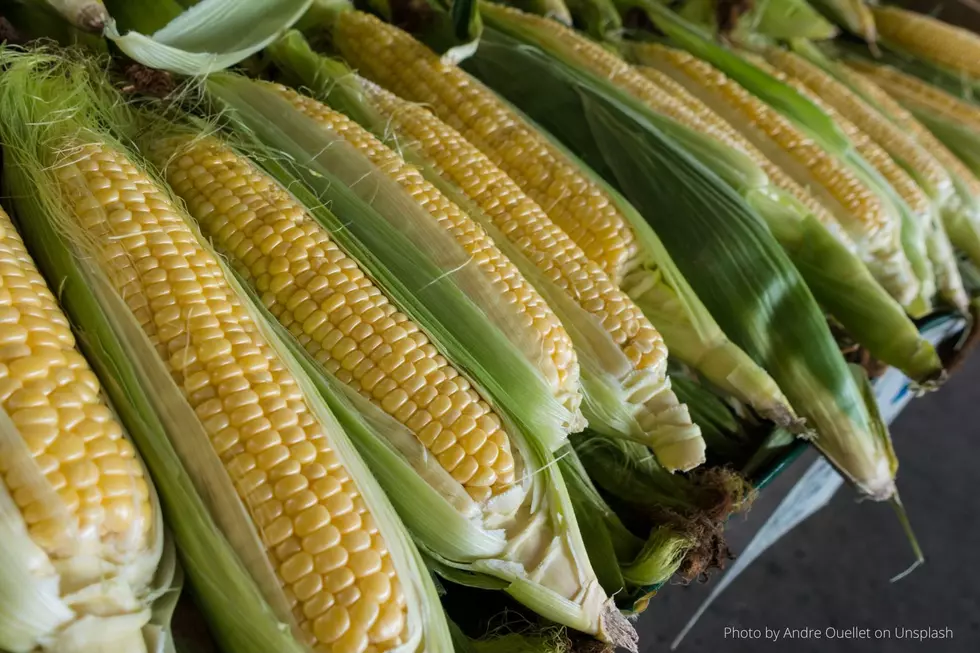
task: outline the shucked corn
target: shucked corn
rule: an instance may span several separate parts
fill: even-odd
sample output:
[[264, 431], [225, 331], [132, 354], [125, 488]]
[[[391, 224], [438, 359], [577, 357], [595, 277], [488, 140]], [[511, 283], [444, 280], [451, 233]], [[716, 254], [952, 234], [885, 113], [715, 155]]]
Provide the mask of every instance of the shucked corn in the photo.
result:
[[76, 218], [81, 235], [143, 329], [200, 420], [258, 530], [299, 627], [313, 648], [336, 652], [395, 649], [407, 633], [406, 600], [384, 540], [353, 480], [332, 448], [329, 435], [315, 417], [296, 382], [259, 331], [211, 253], [204, 249], [168, 196], [124, 155], [107, 144], [73, 143], [54, 164], [60, 192]]
[[844, 84], [814, 64], [797, 54], [780, 48], [771, 48], [766, 54], [769, 61], [783, 72], [805, 84], [811, 92], [866, 134], [877, 144], [910, 169], [941, 199], [952, 191], [952, 182], [942, 164], [919, 144], [915, 142], [914, 136], [887, 119]]
[[203, 230], [255, 286], [267, 308], [330, 373], [356, 389], [409, 428], [475, 500], [482, 501], [512, 486], [515, 478], [514, 461], [508, 437], [492, 409], [434, 347], [415, 323], [397, 309], [356, 263], [331, 241], [329, 235], [292, 196], [247, 160], [213, 138], [197, 139], [189, 136], [164, 139], [153, 154], [163, 165], [169, 182]]
[[557, 377], [548, 379], [555, 393], [572, 413], [577, 413], [580, 405], [578, 361], [570, 338], [558, 318], [542, 297], [523, 277], [512, 262], [503, 255], [482, 228], [422, 176], [421, 172], [348, 117], [313, 99], [280, 85], [274, 85], [279, 93], [297, 109], [330, 131], [342, 137], [376, 165], [385, 174], [395, 181], [457, 241], [504, 299], [537, 334], [540, 347], [552, 364], [543, 369], [555, 371]]
[[641, 61], [660, 67], [700, 98], [715, 97], [727, 113], [722, 116], [765, 152], [772, 152], [777, 163], [785, 166], [788, 173], [812, 192], [821, 203], [829, 209], [847, 233], [857, 244], [873, 272], [885, 288], [903, 305], [913, 302], [918, 290], [911, 268], [901, 249], [899, 221], [876, 194], [841, 160], [829, 153], [813, 139], [802, 132], [787, 118], [729, 78], [720, 70], [686, 52], [658, 44], [644, 44], [638, 47]]
[[69, 525], [34, 493], [20, 471], [0, 455], [0, 474], [25, 518], [31, 538], [53, 558], [70, 557], [82, 550], [114, 561], [146, 546], [153, 520], [147, 481], [135, 451], [102, 396], [99, 382], [76, 347], [69, 323], [36, 268], [8, 216], [0, 210], [0, 399], [51, 489], [57, 493], [69, 516]]
[[641, 369], [662, 363], [666, 356], [666, 350], [661, 337], [634, 303], [613, 284], [597, 264], [590, 260], [562, 229], [499, 168], [458, 133], [421, 106], [405, 101], [377, 86], [367, 88], [374, 106], [400, 135], [412, 139], [405, 144], [418, 147], [428, 161], [434, 162], [440, 174], [459, 187], [475, 200], [507, 238], [521, 249], [551, 281], [573, 296], [578, 303], [598, 318], [635, 367]]
[[631, 227], [600, 187], [583, 176], [545, 139], [481, 84], [454, 65], [440, 61], [438, 56], [406, 33], [366, 13], [349, 11], [338, 13], [333, 29], [334, 42], [341, 54], [359, 73], [410, 101], [424, 103], [440, 118], [483, 152], [518, 184], [583, 250], [589, 258], [599, 264], [617, 285], [634, 264], [638, 249]]
[[966, 29], [954, 26], [930, 16], [910, 11], [894, 6], [873, 7], [875, 24], [879, 34], [886, 42], [903, 48], [915, 56], [937, 63], [959, 74], [980, 78], [980, 38], [974, 33]]

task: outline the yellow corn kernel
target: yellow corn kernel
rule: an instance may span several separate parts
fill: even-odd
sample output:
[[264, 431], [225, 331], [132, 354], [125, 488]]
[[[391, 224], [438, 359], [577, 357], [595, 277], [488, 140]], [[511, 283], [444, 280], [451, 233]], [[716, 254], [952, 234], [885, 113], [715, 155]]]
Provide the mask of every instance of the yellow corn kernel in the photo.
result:
[[550, 359], [550, 368], [557, 377], [548, 379], [556, 396], [560, 397], [571, 413], [577, 414], [580, 409], [579, 366], [571, 340], [558, 318], [533, 286], [526, 281], [512, 262], [503, 255], [483, 229], [424, 178], [420, 171], [407, 163], [396, 153], [351, 119], [320, 102], [277, 84], [277, 91], [297, 109], [345, 140], [367, 157], [385, 174], [395, 181], [455, 239], [503, 297], [507, 298], [524, 323], [538, 336], [540, 347]]
[[935, 62], [960, 74], [980, 78], [980, 38], [973, 32], [944, 22], [933, 17], [893, 6], [872, 7], [877, 32], [887, 42], [908, 50], [917, 57]]

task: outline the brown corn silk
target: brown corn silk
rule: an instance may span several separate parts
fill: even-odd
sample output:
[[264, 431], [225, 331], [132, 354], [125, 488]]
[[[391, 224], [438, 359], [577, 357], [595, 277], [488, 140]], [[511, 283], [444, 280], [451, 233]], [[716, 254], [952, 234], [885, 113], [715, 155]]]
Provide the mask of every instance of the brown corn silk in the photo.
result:
[[257, 530], [299, 628], [312, 648], [335, 653], [391, 650], [404, 641], [407, 633], [407, 605], [392, 559], [357, 485], [331, 447], [330, 436], [311, 411], [298, 384], [262, 335], [213, 255], [201, 245], [186, 218], [160, 187], [120, 151], [109, 145], [78, 141], [53, 163], [59, 191], [72, 217], [70, 228], [92, 251], [96, 261], [133, 314], [198, 417]]

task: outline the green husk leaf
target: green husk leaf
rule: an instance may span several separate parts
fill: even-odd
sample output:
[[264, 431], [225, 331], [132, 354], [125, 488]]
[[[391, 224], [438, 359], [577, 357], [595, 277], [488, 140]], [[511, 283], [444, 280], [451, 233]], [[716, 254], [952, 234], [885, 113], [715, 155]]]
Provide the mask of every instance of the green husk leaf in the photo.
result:
[[739, 20], [734, 36], [738, 40], [743, 41], [758, 35], [771, 39], [782, 40], [801, 38], [820, 40], [833, 39], [837, 34], [837, 29], [820, 14], [805, 0], [756, 0], [753, 7]]
[[[480, 49], [466, 64], [493, 87], [583, 154], [588, 165], [619, 187], [649, 222], [655, 226], [685, 276], [693, 282], [700, 298], [733, 339], [767, 368], [802, 415], [818, 433], [817, 443], [828, 456], [846, 468], [852, 481], [872, 497], [887, 498], [893, 479], [882, 476], [879, 462], [883, 453], [871, 435], [867, 408], [845, 365], [822, 314], [802, 279], [760, 220], [729, 187], [669, 141], [654, 125], [571, 69], [526, 45], [512, 46], [494, 30], [486, 28]], [[549, 102], [534, 104], [546, 94]], [[500, 64], [511, 53], [509, 65]]]
[[[129, 57], [149, 67], [186, 75], [203, 75], [235, 65], [269, 45], [283, 32], [299, 20], [312, 4], [312, 0], [203, 0], [179, 14], [180, 7], [174, 3], [138, 2], [131, 0], [118, 0], [110, 5], [114, 13], [123, 11], [131, 24], [137, 24], [123, 35], [112, 21], [106, 28], [106, 36]], [[170, 21], [161, 27], [163, 17]]]
[[874, 16], [864, 0], [809, 0], [812, 4], [826, 16], [850, 32], [862, 38], [869, 43], [874, 43], [877, 39], [877, 33]]

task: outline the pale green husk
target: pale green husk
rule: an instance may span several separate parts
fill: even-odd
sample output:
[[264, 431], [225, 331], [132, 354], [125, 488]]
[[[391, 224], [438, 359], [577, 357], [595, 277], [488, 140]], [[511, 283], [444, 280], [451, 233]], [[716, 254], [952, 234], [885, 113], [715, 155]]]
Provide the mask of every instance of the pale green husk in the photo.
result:
[[[144, 24], [143, 30], [156, 29], [151, 35], [136, 31], [140, 26], [122, 33], [113, 21], [105, 29], [106, 36], [129, 57], [146, 66], [185, 75], [203, 75], [235, 65], [269, 45], [304, 15], [314, 0], [201, 0], [157, 30], [159, 21], [133, 20]], [[161, 3], [165, 8], [154, 7], [134, 0], [118, 0], [110, 5], [114, 12], [147, 12], [155, 17], [171, 18], [171, 7], [180, 8], [165, 0]]]
[[[41, 262], [49, 278], [59, 279], [65, 308], [75, 325], [79, 341], [105, 385], [154, 476], [166, 512], [179, 518], [171, 520], [174, 535], [198, 598], [216, 635], [230, 651], [299, 653], [307, 649], [290, 631], [296, 627], [260, 540], [199, 421], [135, 319], [91, 255], [95, 246], [63, 204], [52, 165], [66, 163], [67, 143], [100, 142], [133, 156], [100, 126], [131, 124], [121, 100], [104, 104], [112, 95], [107, 81], [89, 62], [60, 60], [43, 54], [8, 55], [0, 102], [6, 116], [1, 135], [7, 146], [5, 166], [29, 247], [47, 253]], [[299, 363], [258, 312], [250, 308], [257, 327], [299, 383], [305, 399], [330, 436], [332, 447], [355, 479], [387, 543], [410, 605], [407, 651], [420, 649], [423, 639], [427, 650], [450, 652], [449, 634], [431, 579], [392, 508]]]

